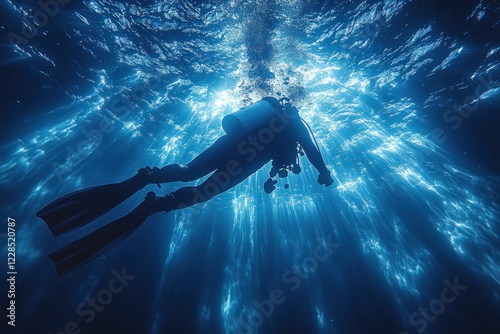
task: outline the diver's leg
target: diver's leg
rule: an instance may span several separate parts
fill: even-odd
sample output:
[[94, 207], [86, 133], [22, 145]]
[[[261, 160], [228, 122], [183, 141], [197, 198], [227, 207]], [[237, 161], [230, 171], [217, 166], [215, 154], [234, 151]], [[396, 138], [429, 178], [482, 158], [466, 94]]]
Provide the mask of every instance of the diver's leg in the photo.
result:
[[220, 138], [212, 145], [186, 165], [176, 164], [167, 165], [160, 169], [156, 167], [152, 169], [148, 167], [144, 168], [150, 173], [150, 183], [165, 183], [177, 181], [187, 182], [196, 180], [208, 174], [216, 169], [225, 158], [225, 153], [229, 151], [231, 145], [234, 144], [228, 136], [224, 136]]
[[270, 160], [258, 161], [237, 168], [231, 169], [232, 173], [224, 169], [218, 169], [200, 185], [192, 187], [184, 187], [163, 197], [158, 198], [153, 213], [160, 212], [167, 212], [188, 207], [200, 203], [205, 202], [214, 197], [230, 189], [238, 184], [257, 171]]

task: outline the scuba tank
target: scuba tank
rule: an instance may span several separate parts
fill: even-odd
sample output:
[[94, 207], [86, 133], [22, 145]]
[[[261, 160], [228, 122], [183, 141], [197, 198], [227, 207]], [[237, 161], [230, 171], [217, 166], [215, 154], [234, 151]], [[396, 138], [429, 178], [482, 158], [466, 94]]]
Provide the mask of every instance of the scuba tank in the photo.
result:
[[[298, 114], [298, 110], [290, 104], [290, 100], [286, 97], [282, 97], [279, 101], [275, 98], [271, 97], [266, 97], [259, 101], [241, 109], [224, 117], [222, 121], [222, 126], [227, 135], [234, 136], [240, 136], [262, 126], [278, 113], [283, 111], [290, 110]], [[282, 159], [278, 162], [273, 160], [273, 165], [270, 173], [270, 177], [264, 184], [264, 189], [267, 194], [272, 193], [276, 188], [277, 181], [273, 179], [277, 174], [279, 178], [286, 178], [289, 172], [298, 175], [301, 171], [299, 156], [304, 156], [304, 151], [300, 145], [296, 143], [295, 151], [292, 156]], [[309, 126], [300, 116], [299, 118], [307, 127], [312, 138], [317, 146], [316, 140]], [[289, 184], [285, 184], [285, 188], [289, 189]]]
[[251, 131], [264, 124], [271, 119], [272, 116], [282, 108], [282, 107], [278, 100], [272, 97], [267, 97], [249, 106], [243, 108], [235, 112], [225, 116], [222, 121], [222, 126], [227, 135], [237, 136]]

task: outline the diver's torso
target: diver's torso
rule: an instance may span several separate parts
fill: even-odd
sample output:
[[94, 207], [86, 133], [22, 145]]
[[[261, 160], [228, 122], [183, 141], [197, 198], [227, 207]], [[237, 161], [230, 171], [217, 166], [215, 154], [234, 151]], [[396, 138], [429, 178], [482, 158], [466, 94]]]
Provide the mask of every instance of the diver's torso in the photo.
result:
[[297, 114], [297, 117], [279, 118], [277, 117], [272, 119], [267, 123], [250, 132], [241, 135], [236, 137], [225, 136], [228, 142], [226, 154], [231, 158], [241, 163], [261, 163], [273, 160], [279, 164], [287, 164], [295, 162], [297, 155], [297, 145], [299, 138], [299, 132], [298, 127], [300, 124], [300, 119]]

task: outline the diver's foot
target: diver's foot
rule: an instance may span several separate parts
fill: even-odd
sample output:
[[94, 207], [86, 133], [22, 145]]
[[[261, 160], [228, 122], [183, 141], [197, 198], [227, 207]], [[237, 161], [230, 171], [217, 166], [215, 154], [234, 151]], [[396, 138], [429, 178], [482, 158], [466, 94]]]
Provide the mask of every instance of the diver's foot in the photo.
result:
[[[158, 198], [154, 192], [148, 192], [145, 198], [145, 202], [148, 203], [157, 202], [158, 200]], [[155, 204], [156, 206], [156, 203]]]
[[163, 175], [162, 171], [158, 167], [154, 167], [152, 168], [148, 166], [145, 167], [140, 169], [139, 169], [137, 174], [133, 177], [134, 182], [137, 182], [137, 184], [143, 187], [144, 187], [149, 184], [157, 184], [159, 188], [161, 188], [160, 184], [163, 177]]
[[152, 215], [157, 204], [158, 200], [158, 198], [154, 192], [148, 192], [143, 202], [135, 209], [130, 213], [128, 214], [130, 215], [135, 213], [143, 215], [145, 214], [145, 217]]
[[[156, 202], [154, 207], [152, 211], [151, 210], [151, 215], [158, 212], [165, 212], [165, 213], [173, 210], [176, 203], [175, 197], [173, 195], [169, 194], [169, 195], [158, 197], [155, 196], [155, 200]], [[146, 196], [146, 202], [148, 199], [148, 197], [147, 198]], [[148, 195], [149, 196], [150, 192]]]

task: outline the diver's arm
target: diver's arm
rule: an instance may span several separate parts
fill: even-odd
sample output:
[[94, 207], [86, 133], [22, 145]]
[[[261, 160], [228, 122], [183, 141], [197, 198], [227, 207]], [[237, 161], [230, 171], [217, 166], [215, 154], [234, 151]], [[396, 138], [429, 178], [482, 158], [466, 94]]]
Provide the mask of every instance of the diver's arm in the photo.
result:
[[335, 181], [330, 177], [330, 172], [327, 167], [318, 148], [313, 141], [312, 134], [301, 119], [298, 123], [299, 142], [307, 156], [308, 159], [319, 172], [318, 182], [327, 186], [331, 185]]

